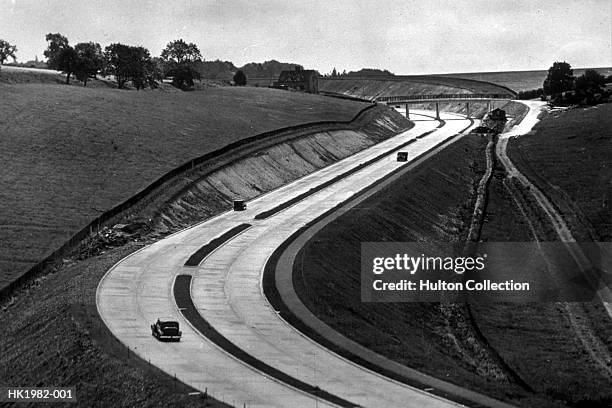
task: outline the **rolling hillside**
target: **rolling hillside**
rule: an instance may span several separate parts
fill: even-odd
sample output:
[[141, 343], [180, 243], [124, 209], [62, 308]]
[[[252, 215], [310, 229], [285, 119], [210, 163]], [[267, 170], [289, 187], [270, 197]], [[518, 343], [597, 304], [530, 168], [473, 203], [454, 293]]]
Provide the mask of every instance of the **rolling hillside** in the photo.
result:
[[[0, 180], [0, 287], [58, 247], [77, 231], [102, 212], [127, 199], [165, 173], [191, 159], [243, 138], [267, 131], [297, 124], [323, 120], [350, 120], [365, 104], [318, 96], [267, 89], [226, 87], [197, 92], [132, 91], [53, 84], [54, 76], [44, 77], [49, 83], [8, 84], [0, 82], [0, 109], [3, 113], [0, 123], [0, 155], [4, 168]], [[0, 76], [5, 80], [10, 75], [4, 68]]]

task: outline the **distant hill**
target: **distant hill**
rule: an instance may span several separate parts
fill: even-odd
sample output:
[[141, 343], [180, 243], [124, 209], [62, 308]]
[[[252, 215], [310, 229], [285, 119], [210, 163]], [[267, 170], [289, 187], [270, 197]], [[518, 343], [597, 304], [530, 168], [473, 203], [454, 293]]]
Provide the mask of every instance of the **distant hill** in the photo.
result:
[[282, 71], [287, 70], [294, 70], [296, 66], [298, 66], [303, 69], [304, 67], [298, 64], [292, 63], [285, 63], [274, 60], [270, 60], [263, 63], [249, 63], [240, 68], [244, 72], [247, 77], [259, 77], [261, 78], [278, 77]]
[[203, 79], [210, 79], [231, 80], [234, 74], [238, 69], [233, 63], [229, 61], [224, 61], [216, 60], [214, 61], [205, 61], [199, 62], [195, 64], [195, 69], [199, 71]]
[[386, 77], [393, 76], [395, 75], [391, 72], [387, 70], [383, 70], [370, 68], [364, 68], [357, 71], [351, 71], [346, 75], [348, 76], [371, 77]]
[[224, 61], [216, 60], [214, 61], [204, 61], [196, 64], [196, 68], [200, 73], [203, 78], [208, 79], [231, 80], [238, 69], [242, 70], [248, 78], [277, 78], [283, 70], [293, 70], [297, 65], [303, 68], [301, 65], [292, 63], [285, 63], [274, 60], [266, 61], [262, 63], [258, 63], [254, 62], [248, 63], [241, 67], [236, 67], [231, 61]]

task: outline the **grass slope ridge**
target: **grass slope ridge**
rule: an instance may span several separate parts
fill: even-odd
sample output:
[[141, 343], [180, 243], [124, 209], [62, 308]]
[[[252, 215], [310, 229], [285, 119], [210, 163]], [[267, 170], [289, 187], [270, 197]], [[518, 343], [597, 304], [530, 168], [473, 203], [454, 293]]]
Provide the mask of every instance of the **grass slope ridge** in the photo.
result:
[[[73, 406], [86, 407], [155, 407], [159, 406], [176, 407], [226, 407], [226, 405], [204, 397], [187, 395], [195, 390], [169, 378], [166, 374], [137, 357], [115, 339], [98, 316], [95, 301], [95, 293], [98, 282], [111, 266], [129, 253], [142, 246], [131, 244], [118, 250], [74, 264], [67, 264], [60, 272], [41, 278], [9, 307], [2, 307], [0, 314], [0, 323], [3, 328], [0, 356], [0, 386], [25, 387], [76, 387], [77, 403]], [[31, 403], [23, 406], [38, 406], [41, 404]]]
[[[243, 88], [210, 89], [206, 92], [174, 93], [135, 92], [43, 84], [0, 85], [0, 109], [9, 120], [0, 121], [0, 156], [7, 165], [0, 178], [0, 286], [4, 285], [58, 247], [91, 220], [144, 188], [163, 174], [194, 157], [216, 150], [228, 144], [259, 133], [297, 124], [325, 120], [349, 120], [366, 105], [354, 102], [267, 89]], [[241, 114], [235, 113], [238, 106]]]
[[514, 94], [515, 92], [507, 87], [488, 82], [459, 78], [435, 76], [397, 76], [386, 78], [358, 77], [334, 78], [320, 78], [319, 83], [319, 91], [343, 94], [347, 95], [374, 98], [381, 96], [430, 94], [459, 93], [471, 93]]
[[608, 103], [594, 107], [545, 114], [540, 123], [534, 127], [534, 133], [512, 140], [509, 144], [508, 154], [510, 158], [525, 175], [557, 204], [564, 217], [569, 218], [571, 225], [581, 225], [583, 231], [577, 231], [579, 240], [612, 241], [612, 218], [610, 181], [612, 180], [612, 167], [610, 163], [610, 153], [612, 149], [612, 104]]
[[[370, 100], [382, 96], [391, 96], [437, 94], [450, 93], [454, 94], [485, 93], [508, 94], [510, 100], [513, 91], [505, 87], [487, 82], [475, 81], [464, 79], [433, 76], [400, 76], [386, 79], [378, 78], [348, 78], [332, 79], [326, 78], [319, 81], [320, 92], [352, 98], [358, 98]], [[440, 111], [468, 114], [465, 102], [442, 102], [438, 104]], [[469, 103], [471, 116], [481, 118], [487, 111], [487, 103], [475, 101]], [[415, 109], [436, 110], [435, 103], [423, 103], [421, 104], [410, 104], [408, 109]], [[506, 101], [493, 101], [491, 109], [497, 108], [508, 109]]]
[[[130, 253], [155, 239], [155, 232], [141, 238], [138, 243], [132, 242], [120, 248], [107, 248], [93, 257], [79, 261], [78, 250], [49, 274], [38, 278], [28, 286], [19, 290], [11, 300], [0, 305], [0, 326], [4, 328], [0, 353], [0, 386], [77, 386], [78, 406], [90, 407], [127, 406], [151, 407], [156, 406], [225, 406], [214, 401], [187, 395], [191, 390], [135, 356], [117, 341], [103, 323], [97, 313], [95, 299], [98, 282], [111, 266]], [[332, 163], [337, 155], [355, 149], [358, 144], [351, 144], [342, 150], [337, 144], [344, 140], [324, 132], [319, 136], [311, 134], [292, 139], [291, 145], [315, 163]], [[361, 130], [371, 135], [367, 145], [391, 136], [394, 129], [402, 129], [409, 123], [395, 112], [378, 107], [368, 110], [362, 119], [372, 123]], [[216, 214], [227, 208], [222, 195], [214, 191], [198, 196], [202, 201], [199, 206], [209, 212], [200, 214], [199, 219]], [[171, 222], [171, 230], [189, 225], [193, 219], [179, 220], [171, 214], [165, 215]], [[249, 173], [262, 179], [255, 185], [266, 186], [269, 174]], [[253, 158], [263, 162], [268, 161], [268, 154], [258, 154]], [[306, 145], [318, 146], [307, 153], [299, 147]], [[232, 174], [232, 166], [225, 166], [222, 174]], [[275, 178], [283, 181], [283, 174], [276, 174]], [[240, 178], [231, 177], [234, 182], [241, 184]], [[325, 143], [330, 143], [329, 152], [325, 148]], [[237, 161], [236, 168], [245, 168]], [[213, 392], [214, 383], [208, 389]], [[148, 213], [149, 207], [141, 210]]]
[[234, 198], [252, 199], [265, 192], [270, 191], [386, 139], [413, 125], [395, 111], [380, 107], [373, 107], [344, 129], [314, 130], [307, 132], [299, 137], [261, 150], [254, 154], [234, 160], [228, 165], [216, 168], [211, 171], [190, 175], [186, 186], [159, 206], [155, 217], [154, 226], [157, 231], [172, 231], [198, 221], [224, 209], [229, 208]]
[[299, 252], [294, 265], [294, 286], [304, 304], [323, 321], [344, 335], [382, 355], [432, 376], [499, 398], [506, 398], [501, 388], [525, 398], [524, 391], [508, 379], [478, 342], [457, 311], [445, 306], [421, 303], [362, 303], [360, 291], [360, 260], [361, 242], [408, 241], [447, 242], [463, 242], [468, 232], [477, 188], [486, 167], [484, 150], [488, 141], [470, 134], [452, 145], [388, 188], [358, 205], [323, 228]]
[[[612, 348], [612, 324], [600, 302], [576, 303], [509, 304], [472, 305], [473, 316], [482, 332], [506, 362], [541, 395], [547, 396], [552, 404], [575, 407], [609, 407], [612, 402], [612, 380], [609, 376], [609, 370], [602, 370], [598, 357], [604, 356], [609, 367]], [[509, 153], [512, 160], [551, 200], [559, 209], [575, 236], [582, 242], [604, 238], [610, 224], [595, 224], [597, 229], [590, 229], [590, 222], [597, 220], [601, 195], [607, 187], [604, 175], [611, 175], [607, 167], [609, 154], [601, 152], [610, 141], [602, 127], [609, 120], [605, 109], [601, 112], [581, 109], [561, 114], [547, 115], [536, 127], [536, 133], [522, 136], [511, 142]], [[551, 226], [548, 217], [521, 184], [505, 178], [503, 167], [496, 166], [490, 187], [487, 214], [481, 237], [484, 241], [558, 241], [559, 237]]]
[[[415, 369], [504, 400], [527, 406], [550, 407], [605, 407], [612, 401], [612, 382], [593, 360], [590, 347], [601, 343], [611, 351], [612, 327], [600, 304], [525, 304], [471, 305], [471, 316], [459, 307], [421, 304], [361, 304], [360, 299], [360, 242], [398, 241], [455, 242], [464, 240], [471, 215], [476, 184], [484, 170], [484, 140], [466, 139], [438, 155], [434, 162], [334, 221], [314, 236], [298, 255], [294, 268], [294, 283], [302, 300], [317, 316], [343, 334], [377, 352]], [[522, 155], [549, 158], [536, 165], [545, 167], [552, 183], [559, 177], [567, 183], [568, 192], [561, 194], [558, 187], [553, 189], [558, 195], [576, 197], [585, 207], [585, 219], [599, 216], [599, 208], [588, 204], [599, 203], [607, 184], [592, 174], [606, 173], [606, 140], [598, 129], [605, 128], [607, 119], [592, 120], [599, 115], [608, 117], [607, 110], [597, 114], [593, 109], [580, 119], [567, 111], [568, 120], [581, 121], [575, 126], [590, 143], [575, 142], [576, 136], [565, 132], [565, 123], [543, 120], [536, 135], [518, 139], [517, 143], [531, 142], [539, 151], [525, 150]], [[486, 241], [532, 241], [534, 228], [539, 240], [547, 241], [557, 239], [544, 214], [528, 200], [528, 192], [519, 192], [520, 207], [515, 204], [514, 183], [506, 182], [504, 170], [496, 165], [489, 185], [481, 236]], [[474, 330], [480, 333], [502, 360], [528, 387], [522, 387], [503, 376], [478, 344]], [[566, 176], [575, 163], [579, 173], [577, 186]], [[549, 139], [535, 139], [545, 133], [549, 127], [558, 139], [552, 145]], [[579, 181], [590, 175], [592, 179], [586, 186]], [[587, 194], [579, 193], [586, 188], [595, 190]], [[572, 153], [572, 146], [579, 146], [578, 152]]]

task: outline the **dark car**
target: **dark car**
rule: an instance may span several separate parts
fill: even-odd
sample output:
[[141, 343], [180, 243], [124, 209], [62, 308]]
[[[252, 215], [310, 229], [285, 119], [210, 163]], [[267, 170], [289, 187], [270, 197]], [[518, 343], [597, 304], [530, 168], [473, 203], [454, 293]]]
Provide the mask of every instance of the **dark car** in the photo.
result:
[[408, 161], [408, 152], [400, 151], [401, 152], [397, 152], [397, 161], [400, 162], [404, 162]]
[[158, 339], [162, 341], [166, 340], [171, 341], [180, 341], [182, 333], [179, 329], [179, 323], [171, 318], [158, 318], [156, 322], [151, 325], [152, 335]]
[[247, 208], [245, 200], [241, 199], [235, 199], [233, 203], [234, 212], [235, 211], [243, 211]]

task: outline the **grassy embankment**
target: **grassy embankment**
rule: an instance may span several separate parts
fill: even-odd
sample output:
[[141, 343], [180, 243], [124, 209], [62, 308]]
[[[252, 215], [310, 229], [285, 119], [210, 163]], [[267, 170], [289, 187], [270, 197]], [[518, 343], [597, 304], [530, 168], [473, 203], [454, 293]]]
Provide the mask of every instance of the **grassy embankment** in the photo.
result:
[[[71, 211], [85, 219], [89, 205], [111, 205], [133, 189], [147, 184], [146, 176], [153, 177], [195, 155], [218, 148], [237, 138], [267, 130], [271, 127], [323, 119], [349, 119], [365, 105], [346, 101], [288, 92], [251, 89], [210, 90], [206, 93], [173, 94], [166, 98], [154, 92], [142, 93], [49, 85], [0, 85], [0, 90], [10, 92], [17, 106], [8, 105], [17, 121], [1, 125], [11, 130], [13, 138], [1, 141], [14, 150], [7, 157], [15, 159], [14, 171], [0, 180], [22, 196], [8, 197], [21, 205], [6, 208], [23, 217], [21, 229], [34, 228], [29, 222], [35, 218], [41, 227], [69, 222], [76, 227], [80, 221]], [[65, 259], [62, 266], [39, 278], [1, 307], [0, 320], [3, 332], [0, 354], [0, 385], [51, 386], [76, 386], [80, 406], [204, 406], [202, 397], [187, 396], [189, 389], [128, 352], [108, 331], [97, 315], [95, 293], [98, 282], [111, 265], [154, 237], [146, 236], [122, 247], [104, 250], [95, 257], [81, 260], [78, 253]], [[281, 174], [288, 159], [294, 166], [294, 173], [311, 171], [383, 139], [408, 124], [399, 114], [375, 109], [362, 120], [376, 119], [367, 130], [369, 137], [356, 130], [325, 132], [294, 140], [286, 146], [272, 147], [255, 157], [248, 157], [203, 178], [203, 183], [214, 182], [216, 190], [198, 189], [199, 217], [204, 218], [224, 208], [228, 188], [255, 195], [289, 179], [297, 174]], [[180, 220], [173, 214], [163, 219], [173, 221], [167, 228], [176, 229], [195, 221], [194, 214]], [[40, 234], [49, 242], [59, 241], [63, 236], [48, 237], [49, 229], [41, 228]], [[252, 176], [260, 170], [268, 171], [260, 183]], [[20, 180], [24, 186], [10, 186], [11, 179]], [[151, 208], [143, 207], [147, 214], [135, 213], [136, 217], [149, 216]], [[23, 241], [14, 247], [28, 246], [25, 238], [14, 235]], [[187, 210], [193, 205], [193, 194], [189, 194]], [[223, 406], [209, 399], [207, 406]], [[167, 112], [177, 115], [170, 119]], [[241, 115], [231, 114], [238, 109]]]
[[[612, 382], [604, 370], [594, 362], [590, 353], [599, 354], [609, 368], [612, 348], [612, 324], [600, 303], [565, 303], [526, 305], [497, 305], [493, 307], [474, 309], [474, 314], [482, 330], [506, 361], [539, 391], [572, 406], [605, 407], [612, 403]], [[509, 145], [509, 156], [521, 171], [545, 193], [565, 219], [577, 241], [610, 241], [612, 229], [609, 204], [611, 171], [609, 165], [609, 152], [612, 147], [612, 138], [610, 134], [612, 104], [597, 107], [545, 114], [533, 133], [512, 140]], [[529, 199], [521, 204], [524, 211], [530, 214], [531, 228], [518, 228], [514, 221], [522, 217], [513, 202], [513, 198], [498, 178], [494, 178], [490, 191], [491, 195], [487, 222], [483, 230], [483, 239], [502, 241], [534, 240], [534, 232], [540, 241], [558, 241], [545, 216]]]
[[[482, 331], [508, 364], [539, 392], [570, 406], [608, 406], [612, 401], [612, 382], [605, 372], [588, 355], [599, 347], [604, 349], [603, 358], [610, 365], [609, 356], [612, 349], [612, 325], [602, 306], [597, 303], [544, 303], [527, 305], [516, 304], [474, 308], [474, 315]], [[610, 133], [612, 104], [594, 108], [580, 109], [559, 113], [545, 114], [533, 133], [510, 141], [508, 152], [511, 159], [548, 197], [560, 212], [579, 241], [610, 240], [609, 182], [612, 175], [609, 166], [609, 152], [612, 147]], [[517, 224], [516, 220], [523, 219], [509, 191], [502, 182], [503, 171], [499, 167], [491, 185], [487, 221], [482, 232], [482, 239], [493, 241], [534, 241], [534, 233], [540, 241], [558, 241], [545, 216], [524, 191], [517, 195], [528, 198], [520, 206], [530, 217], [531, 225]]]
[[612, 168], [610, 157], [612, 150], [612, 104], [604, 104], [598, 106], [544, 114], [542, 122], [536, 126], [533, 134], [514, 139], [509, 144], [508, 154], [520, 171], [527, 175], [536, 186], [545, 192], [558, 207], [564, 217], [568, 217], [577, 239], [585, 241], [612, 241], [612, 219], [610, 182], [612, 178]]
[[[0, 287], [21, 273], [56, 248], [103, 211], [125, 200], [163, 174], [192, 158], [217, 149], [236, 140], [269, 130], [307, 122], [323, 120], [349, 120], [365, 105], [353, 102], [305, 94], [254, 88], [211, 88], [201, 92], [126, 91], [55, 84], [0, 84], [0, 109], [2, 116], [0, 123], [0, 159], [4, 166], [0, 182]], [[3, 69], [0, 78], [12, 78], [8, 70]], [[54, 75], [41, 73], [46, 79]]]
[[405, 118], [395, 111], [381, 107], [376, 107], [369, 110], [352, 123], [350, 128], [309, 133], [292, 140], [266, 148], [258, 150], [256, 154], [235, 160], [228, 166], [223, 166], [202, 174], [186, 175], [189, 183], [174, 195], [162, 202], [154, 203], [154, 229], [159, 232], [175, 230], [195, 222], [203, 217], [207, 217], [230, 207], [233, 198], [251, 199], [265, 192], [270, 191], [366, 148], [412, 126]]
[[[319, 232], [298, 255], [294, 272], [296, 285], [305, 304], [322, 319], [342, 333], [370, 348], [399, 362], [446, 380], [525, 406], [608, 406], [612, 397], [610, 379], [591, 358], [589, 347], [597, 342], [610, 348], [612, 336], [609, 319], [598, 304], [503, 304], [471, 307], [476, 323], [491, 346], [534, 392], [529, 391], [509, 380], [502, 369], [488, 364], [487, 355], [480, 350], [462, 313], [449, 314], [448, 310], [433, 304], [364, 304], [360, 302], [359, 274], [360, 242], [377, 241], [418, 241], [440, 242], [462, 240], [469, 221], [474, 185], [483, 170], [482, 145], [466, 139], [443, 152], [420, 170], [342, 216]], [[542, 173], [548, 171], [550, 181], [565, 188], [585, 209], [586, 217], [598, 223], [603, 192], [607, 191], [609, 178], [602, 175], [609, 138], [604, 140], [599, 130], [610, 128], [602, 118], [608, 108], [601, 107], [585, 113], [566, 113], [580, 135], [589, 135], [590, 143], [579, 143], [571, 130], [558, 132], [570, 124], [544, 120], [535, 136], [526, 136], [523, 156], [532, 155], [531, 165], [541, 158]], [[481, 239], [492, 241], [532, 241], [531, 225], [535, 225], [539, 239], [554, 240], [553, 231], [535, 205], [531, 206], [527, 223], [503, 183], [504, 172], [497, 167], [489, 189], [489, 200]], [[540, 136], [546, 134], [557, 134], [554, 144]], [[567, 177], [575, 165], [577, 179]]]
[[340, 332], [367, 347], [394, 360], [442, 379], [499, 397], [503, 396], [502, 387], [516, 395], [525, 396], [520, 387], [513, 385], [478, 343], [473, 333], [455, 318], [452, 311], [435, 304], [415, 303], [362, 303], [360, 291], [360, 242], [395, 241], [399, 242], [424, 241], [435, 243], [460, 242], [466, 237], [470, 224], [476, 189], [486, 167], [484, 152], [486, 140], [473, 135], [468, 135], [443, 151], [410, 174], [341, 216], [321, 230], [298, 254], [294, 268], [294, 284], [302, 300], [317, 316]]
[[[78, 404], [66, 404], [81, 407], [147, 407], [151, 406], [186, 407], [226, 407], [226, 405], [202, 395], [190, 396], [190, 392], [197, 391], [184, 385], [137, 357], [114, 338], [98, 317], [95, 301], [95, 293], [98, 282], [111, 266], [129, 253], [139, 248], [143, 245], [131, 243], [126, 246], [77, 263], [67, 262], [61, 270], [38, 279], [26, 292], [21, 292], [19, 297], [8, 307], [3, 307], [0, 313], [0, 323], [3, 328], [0, 356], [0, 386], [51, 387], [75, 387]], [[23, 404], [23, 406], [39, 406], [40, 404]]]
[[[319, 84], [320, 91], [327, 92], [368, 99], [373, 99], [380, 96], [441, 94], [498, 93], [507, 93], [508, 91], [494, 84], [457, 78], [429, 76], [399, 76], [392, 80], [366, 78], [320, 79]], [[438, 108], [442, 111], [466, 114], [467, 110], [466, 103], [440, 103]], [[470, 102], [470, 114], [475, 117], [482, 117], [486, 112], [487, 104], [479, 102]], [[408, 109], [420, 109], [435, 110], [435, 104], [410, 104]], [[503, 107], [506, 101], [492, 103], [491, 108]]]

